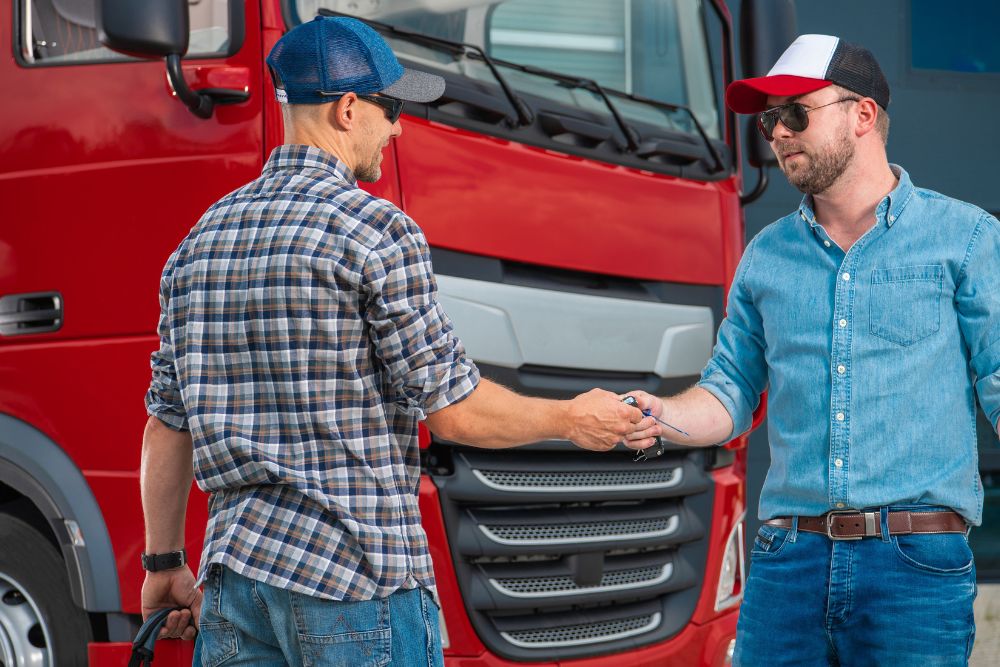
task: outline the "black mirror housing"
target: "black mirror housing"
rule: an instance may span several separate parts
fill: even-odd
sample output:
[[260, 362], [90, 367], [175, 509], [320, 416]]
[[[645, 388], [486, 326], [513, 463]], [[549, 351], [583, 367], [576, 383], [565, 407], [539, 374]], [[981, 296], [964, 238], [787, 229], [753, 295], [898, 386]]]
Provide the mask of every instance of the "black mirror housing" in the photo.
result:
[[187, 52], [189, 43], [189, 14], [186, 0], [97, 0], [95, 11], [99, 41], [110, 49], [128, 55], [153, 59], [175, 54], [182, 55]]

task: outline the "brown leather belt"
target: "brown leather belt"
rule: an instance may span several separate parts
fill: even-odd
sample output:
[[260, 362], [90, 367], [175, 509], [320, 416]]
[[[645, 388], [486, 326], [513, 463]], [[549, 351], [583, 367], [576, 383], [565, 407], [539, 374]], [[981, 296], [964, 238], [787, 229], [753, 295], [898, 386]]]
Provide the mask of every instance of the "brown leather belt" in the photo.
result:
[[[834, 540], [853, 540], [868, 537], [882, 537], [880, 512], [832, 511], [820, 517], [809, 517], [799, 516], [797, 530], [822, 534]], [[968, 527], [963, 517], [952, 511], [913, 512], [905, 511], [893, 511], [888, 514], [889, 535], [952, 533], [965, 533]], [[792, 517], [778, 517], [763, 522], [768, 525], [789, 529], [792, 525]]]

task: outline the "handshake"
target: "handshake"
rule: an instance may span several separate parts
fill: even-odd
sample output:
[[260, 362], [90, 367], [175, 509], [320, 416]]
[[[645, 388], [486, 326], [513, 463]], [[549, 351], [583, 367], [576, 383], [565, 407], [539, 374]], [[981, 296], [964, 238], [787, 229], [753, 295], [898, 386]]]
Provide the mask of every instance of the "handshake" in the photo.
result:
[[643, 391], [634, 391], [620, 395], [599, 389], [593, 389], [566, 402], [569, 421], [568, 439], [581, 448], [596, 451], [608, 451], [621, 442], [631, 449], [637, 450], [636, 461], [645, 460], [648, 449], [651, 456], [657, 456], [663, 452], [660, 436], [664, 434], [664, 428], [668, 427], [681, 434], [688, 435], [660, 419], [663, 408], [662, 400]]

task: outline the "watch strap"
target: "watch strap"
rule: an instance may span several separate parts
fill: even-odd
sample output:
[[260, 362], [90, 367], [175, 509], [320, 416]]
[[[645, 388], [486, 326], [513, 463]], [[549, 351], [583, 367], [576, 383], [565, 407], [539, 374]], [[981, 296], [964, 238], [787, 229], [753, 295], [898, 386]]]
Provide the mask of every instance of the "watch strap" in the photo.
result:
[[143, 553], [141, 557], [142, 567], [147, 571], [152, 572], [156, 572], [181, 568], [187, 564], [187, 558], [186, 549], [182, 549], [178, 551], [167, 552], [160, 554], [147, 554]]

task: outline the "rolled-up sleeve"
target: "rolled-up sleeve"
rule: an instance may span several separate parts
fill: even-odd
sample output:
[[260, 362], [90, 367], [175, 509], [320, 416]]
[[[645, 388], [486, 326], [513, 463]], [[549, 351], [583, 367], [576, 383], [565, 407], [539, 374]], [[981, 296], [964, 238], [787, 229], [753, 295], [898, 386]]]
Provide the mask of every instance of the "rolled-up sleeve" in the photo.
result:
[[147, 414], [157, 418], [173, 430], [188, 431], [188, 421], [178, 381], [169, 317], [169, 305], [171, 284], [170, 267], [173, 262], [169, 261], [161, 279], [159, 299], [160, 313], [157, 330], [160, 342], [159, 347], [151, 356], [152, 380], [145, 397]]
[[698, 386], [710, 392], [721, 402], [731, 416], [734, 427], [728, 439], [734, 438], [749, 430], [752, 423], [753, 413], [759, 403], [761, 393], [766, 389], [767, 375], [765, 357], [765, 345], [761, 315], [754, 304], [751, 291], [747, 283], [747, 277], [752, 265], [755, 240], [749, 244], [739, 265], [731, 287], [727, 304], [727, 314], [719, 329], [718, 338], [711, 358], [702, 373]]
[[453, 326], [437, 299], [437, 290], [426, 240], [417, 225], [405, 215], [399, 214], [394, 217], [378, 245], [369, 253], [364, 266], [364, 288], [367, 295], [366, 318], [375, 352], [386, 372], [397, 402], [420, 419], [467, 397], [478, 385], [480, 374], [474, 363], [466, 358], [464, 347], [453, 331]]
[[970, 366], [975, 378], [975, 387], [981, 406], [993, 427], [997, 430], [1000, 419], [1000, 223], [992, 216], [984, 213], [974, 232], [958, 282], [955, 298], [960, 327], [969, 352]]

